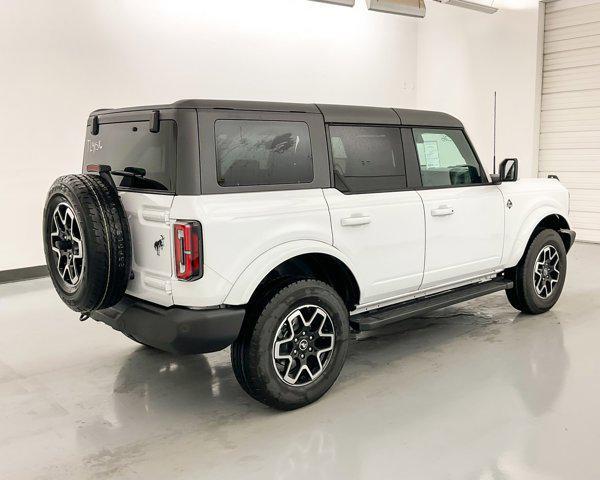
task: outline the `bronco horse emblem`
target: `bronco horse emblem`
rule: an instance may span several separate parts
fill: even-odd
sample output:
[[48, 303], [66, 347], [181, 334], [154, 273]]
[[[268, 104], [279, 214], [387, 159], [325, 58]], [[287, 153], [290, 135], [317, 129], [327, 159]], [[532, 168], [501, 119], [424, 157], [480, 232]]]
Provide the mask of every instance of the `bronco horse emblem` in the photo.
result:
[[161, 252], [164, 248], [164, 237], [162, 234], [158, 240], [154, 242], [154, 248], [156, 252], [157, 255], [160, 256]]

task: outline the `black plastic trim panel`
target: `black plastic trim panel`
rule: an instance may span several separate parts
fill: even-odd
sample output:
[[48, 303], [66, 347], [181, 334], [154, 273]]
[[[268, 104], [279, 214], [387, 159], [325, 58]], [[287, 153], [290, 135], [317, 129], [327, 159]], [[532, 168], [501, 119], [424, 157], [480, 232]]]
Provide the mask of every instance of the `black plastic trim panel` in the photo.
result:
[[513, 282], [499, 277], [489, 281], [468, 285], [437, 294], [424, 297], [350, 317], [351, 326], [357, 330], [362, 331], [374, 330], [412, 317], [445, 307], [513, 287]]
[[192, 354], [214, 352], [227, 347], [236, 339], [239, 333], [245, 313], [245, 308], [219, 308], [203, 310], [195, 310], [176, 306], [164, 307], [127, 296], [114, 306], [107, 309], [99, 310], [91, 313], [91, 318], [104, 323], [134, 338], [141, 343], [166, 351], [179, 354]]
[[562, 238], [566, 240], [565, 244], [565, 248], [567, 252], [568, 252], [573, 245], [575, 241], [576, 237], [576, 232], [572, 230], [568, 229], [559, 229], [559, 234], [560, 234]]

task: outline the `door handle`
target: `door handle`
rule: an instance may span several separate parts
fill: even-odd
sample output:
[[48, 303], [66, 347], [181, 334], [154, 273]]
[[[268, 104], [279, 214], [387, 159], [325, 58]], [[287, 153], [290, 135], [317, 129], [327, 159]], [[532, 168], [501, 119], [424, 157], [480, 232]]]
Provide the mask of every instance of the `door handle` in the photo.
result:
[[454, 214], [454, 209], [451, 207], [444, 205], [443, 205], [439, 207], [431, 210], [431, 215], [434, 216], [445, 216]]
[[369, 216], [351, 216], [353, 217], [349, 217], [343, 218], [341, 220], [341, 225], [344, 226], [354, 226], [365, 225], [371, 223], [371, 217]]

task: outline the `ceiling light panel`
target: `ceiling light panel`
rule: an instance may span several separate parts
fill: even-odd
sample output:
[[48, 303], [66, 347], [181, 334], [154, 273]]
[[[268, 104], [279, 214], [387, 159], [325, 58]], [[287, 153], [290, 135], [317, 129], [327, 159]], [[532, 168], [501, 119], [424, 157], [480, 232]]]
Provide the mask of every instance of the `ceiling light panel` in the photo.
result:
[[425, 16], [426, 9], [425, 8], [424, 0], [366, 0], [368, 9], [375, 11], [422, 18]]
[[355, 0], [312, 0], [314, 1], [318, 1], [318, 2], [335, 4], [349, 6], [354, 6], [355, 2]]
[[486, 13], [490, 14], [495, 13], [499, 10], [494, 7], [473, 2], [466, 0], [435, 0], [435, 1], [449, 5], [456, 6]]

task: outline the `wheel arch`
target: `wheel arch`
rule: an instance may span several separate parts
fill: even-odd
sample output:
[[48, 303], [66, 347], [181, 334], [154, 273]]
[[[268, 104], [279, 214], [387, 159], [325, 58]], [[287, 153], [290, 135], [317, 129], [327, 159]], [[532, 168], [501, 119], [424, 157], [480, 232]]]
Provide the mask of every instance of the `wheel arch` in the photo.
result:
[[350, 310], [360, 303], [360, 296], [361, 288], [357, 279], [353, 272], [352, 263], [340, 252], [330, 245], [316, 241], [297, 241], [280, 245], [262, 254], [249, 265], [235, 281], [224, 302], [229, 305], [241, 305], [249, 303], [255, 298], [266, 293], [279, 278], [315, 278], [331, 285], [340, 295]]
[[537, 234], [544, 229], [551, 229], [557, 231], [563, 241], [567, 253], [572, 246], [574, 240], [567, 231], [570, 230], [570, 225], [566, 217], [561, 214], [545, 210], [541, 212], [534, 212], [525, 223], [526, 226], [522, 229], [522, 233], [519, 237], [508, 261], [507, 265], [511, 267], [517, 264], [523, 257], [526, 253], [529, 246]]

